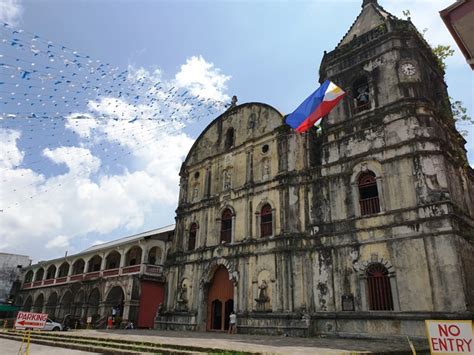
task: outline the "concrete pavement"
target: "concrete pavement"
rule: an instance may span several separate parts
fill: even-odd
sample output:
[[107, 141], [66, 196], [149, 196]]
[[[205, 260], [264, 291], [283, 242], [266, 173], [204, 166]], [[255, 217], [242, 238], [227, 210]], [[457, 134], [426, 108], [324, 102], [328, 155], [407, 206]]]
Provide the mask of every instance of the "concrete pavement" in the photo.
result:
[[[89, 354], [97, 355], [97, 353], [94, 353], [55, 347], [48, 346], [36, 344], [30, 344], [30, 355], [61, 355], [65, 354], [78, 355], [91, 355]], [[0, 339], [0, 353], [5, 354], [18, 354], [22, 342], [1, 338]], [[25, 350], [26, 346], [23, 346], [23, 350]]]
[[[101, 338], [124, 339], [137, 341], [200, 347], [271, 354], [336, 354], [359, 353], [396, 353], [404, 352], [412, 354], [408, 343], [405, 339], [379, 339], [375, 340], [334, 338], [301, 338], [278, 336], [253, 335], [243, 334], [229, 335], [225, 333], [207, 332], [189, 332], [146, 330], [75, 330], [67, 334], [80, 335]], [[429, 352], [428, 341], [414, 341], [418, 354]]]

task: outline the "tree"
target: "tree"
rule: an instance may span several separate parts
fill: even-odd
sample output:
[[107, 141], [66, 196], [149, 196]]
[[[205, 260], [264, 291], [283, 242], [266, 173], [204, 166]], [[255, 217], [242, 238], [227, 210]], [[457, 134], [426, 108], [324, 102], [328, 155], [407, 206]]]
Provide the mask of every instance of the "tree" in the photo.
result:
[[454, 49], [452, 49], [450, 45], [444, 45], [440, 44], [435, 47], [431, 47], [434, 55], [435, 55], [437, 59], [439, 64], [445, 72], [446, 68], [445, 60], [449, 57], [453, 56], [455, 52]]

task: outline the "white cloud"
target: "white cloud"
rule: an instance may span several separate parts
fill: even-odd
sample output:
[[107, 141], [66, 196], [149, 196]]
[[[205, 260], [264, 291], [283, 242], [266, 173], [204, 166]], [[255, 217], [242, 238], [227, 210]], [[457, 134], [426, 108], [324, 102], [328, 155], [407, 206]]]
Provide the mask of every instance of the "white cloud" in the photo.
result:
[[55, 149], [51, 149], [47, 148], [43, 150], [43, 155], [47, 157], [54, 162], [58, 164], [65, 164], [69, 169], [70, 173], [78, 174], [88, 176], [98, 171], [100, 164], [100, 159], [94, 157], [88, 149], [76, 147], [60, 147]]
[[0, 168], [11, 168], [17, 166], [23, 161], [24, 153], [19, 150], [16, 145], [17, 140], [19, 140], [21, 136], [21, 132], [9, 129], [0, 129]]
[[229, 100], [229, 97], [223, 93], [227, 88], [226, 83], [231, 77], [221, 73], [220, 69], [214, 67], [214, 64], [208, 62], [201, 56], [194, 56], [187, 59], [186, 63], [181, 66], [180, 70], [176, 75], [175, 80], [178, 86], [189, 88], [194, 95], [219, 101], [225, 101]]
[[22, 0], [0, 0], [0, 21], [6, 23], [10, 25], [16, 26], [19, 22], [23, 11]]
[[55, 249], [53, 248], [63, 249], [69, 247], [69, 239], [71, 238], [63, 235], [58, 235], [58, 236], [54, 238], [47, 242], [46, 247], [48, 249]]
[[179, 185], [178, 172], [182, 160], [194, 141], [183, 133], [175, 136], [167, 136], [147, 148], [148, 153], [137, 156], [143, 166], [143, 170], [132, 172], [126, 171], [122, 174], [102, 175], [97, 179], [92, 179], [91, 174], [99, 171], [101, 161], [84, 148], [72, 147], [64, 147], [44, 150], [44, 155], [56, 163], [65, 164], [69, 170], [64, 174], [46, 178], [30, 169], [6, 169], [6, 175], [9, 179], [9, 183], [2, 186], [2, 212], [0, 220], [0, 230], [4, 231], [0, 236], [0, 245], [6, 248], [34, 256], [41, 252], [45, 244], [50, 249], [59, 244], [57, 240], [47, 242], [52, 234], [80, 237], [90, 233], [105, 234], [122, 227], [128, 229], [141, 228], [147, 216], [155, 206], [175, 210]]
[[65, 127], [79, 135], [82, 138], [87, 138], [91, 137], [92, 132], [98, 127], [98, 122], [93, 116], [89, 114], [74, 113], [67, 116], [66, 121]]
[[[147, 95], [157, 97], [153, 105], [147, 105], [128, 102], [123, 98], [106, 97], [89, 103], [90, 112], [86, 114], [78, 112], [66, 117], [65, 128], [69, 134], [74, 132], [78, 140], [77, 146], [61, 146], [44, 148], [41, 152], [50, 162], [67, 167], [66, 172], [44, 175], [30, 167], [18, 168], [25, 154], [18, 149], [21, 132], [0, 129], [0, 141], [5, 143], [0, 148], [12, 152], [6, 157], [0, 157], [0, 167], [4, 166], [8, 184], [2, 186], [0, 230], [8, 232], [0, 234], [0, 246], [11, 251], [28, 254], [35, 258], [47, 258], [60, 248], [79, 249], [89, 246], [84, 244], [90, 239], [102, 242], [103, 236], [119, 229], [124, 233], [141, 228], [145, 222], [163, 211], [175, 211], [179, 188], [179, 171], [182, 161], [193, 144], [193, 139], [180, 131], [193, 105], [168, 95], [170, 89], [178, 86], [176, 76], [166, 82], [159, 70], [149, 71], [142, 68], [129, 68], [129, 80], [147, 80], [154, 83], [160, 81], [163, 86], [161, 90], [145, 88]], [[193, 57], [181, 68], [179, 90], [190, 90], [211, 102], [215, 99], [226, 99], [225, 86], [228, 78], [201, 57]], [[141, 119], [133, 121], [133, 116], [149, 117], [161, 111], [162, 116], [152, 120]], [[169, 112], [176, 112], [173, 120], [169, 120]], [[105, 149], [111, 149], [109, 158]]]

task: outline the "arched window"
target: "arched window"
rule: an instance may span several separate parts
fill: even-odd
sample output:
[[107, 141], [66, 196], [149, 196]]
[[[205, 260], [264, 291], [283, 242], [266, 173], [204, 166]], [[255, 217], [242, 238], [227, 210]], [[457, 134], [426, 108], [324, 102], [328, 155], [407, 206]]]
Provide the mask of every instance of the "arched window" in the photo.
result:
[[368, 297], [369, 305], [369, 310], [394, 310], [390, 281], [387, 268], [383, 264], [379, 263], [371, 263], [366, 270], [367, 282]]
[[230, 243], [232, 239], [232, 218], [233, 216], [231, 210], [227, 208], [223, 211], [221, 219], [221, 237], [220, 239], [221, 243]]
[[47, 270], [46, 275], [46, 280], [53, 279], [55, 278], [56, 272], [56, 266], [54, 265], [50, 265]]
[[69, 267], [70, 267], [68, 262], [63, 262], [60, 267], [59, 270], [58, 277], [64, 277], [68, 275], [69, 271]]
[[45, 269], [41, 268], [36, 271], [34, 282], [35, 280], [35, 282], [39, 281], [42, 281], [44, 276], [44, 270]]
[[72, 275], [82, 274], [84, 272], [85, 264], [84, 260], [82, 259], [78, 259], [80, 260], [76, 260], [73, 265]]
[[367, 80], [365, 77], [359, 79], [354, 82], [353, 89], [354, 96], [355, 114], [371, 108], [370, 99], [370, 94], [369, 85]]
[[360, 210], [362, 216], [366, 215], [375, 214], [380, 212], [380, 204], [376, 178], [375, 174], [371, 171], [368, 171], [361, 174], [358, 181], [359, 195]]
[[119, 268], [120, 264], [121, 256], [119, 252], [117, 251], [113, 251], [109, 253], [106, 258], [105, 267], [106, 270], [112, 269]]
[[225, 143], [225, 148], [226, 150], [232, 148], [234, 145], [234, 130], [231, 126], [226, 132]]
[[87, 273], [100, 271], [101, 267], [102, 259], [99, 255], [96, 255], [90, 259], [88, 263]]
[[161, 248], [157, 247], [152, 247], [154, 248], [151, 248], [148, 254], [148, 264], [157, 265], [161, 264], [162, 262], [161, 260], [162, 256], [162, 252]]
[[260, 214], [260, 231], [261, 237], [267, 237], [272, 235], [273, 234], [273, 230], [272, 211], [271, 207], [269, 204], [265, 204], [262, 208]]
[[126, 257], [125, 262], [126, 266], [131, 266], [141, 264], [142, 254], [142, 249], [138, 246], [134, 246], [126, 253]]
[[34, 274], [35, 273], [31, 270], [30, 270], [26, 273], [24, 282], [27, 283], [28, 283], [32, 282]]
[[188, 242], [188, 246], [187, 250], [194, 250], [196, 246], [196, 240], [197, 230], [198, 228], [197, 223], [192, 223], [190, 228]]

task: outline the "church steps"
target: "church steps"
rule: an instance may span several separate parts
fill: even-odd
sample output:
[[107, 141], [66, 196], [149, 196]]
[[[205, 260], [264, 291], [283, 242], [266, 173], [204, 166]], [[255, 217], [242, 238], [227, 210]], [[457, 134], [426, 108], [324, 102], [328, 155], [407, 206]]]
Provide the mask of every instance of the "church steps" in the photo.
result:
[[[168, 344], [162, 344], [150, 342], [133, 341], [129, 340], [84, 336], [72, 335], [61, 333], [31, 332], [31, 342], [39, 344], [88, 351], [98, 352], [106, 354], [132, 354], [149, 353], [172, 354], [193, 354], [216, 353], [226, 352], [225, 350], [209, 348]], [[4, 338], [21, 341], [24, 335], [23, 331], [10, 330], [5, 332], [0, 332], [0, 338]]]

